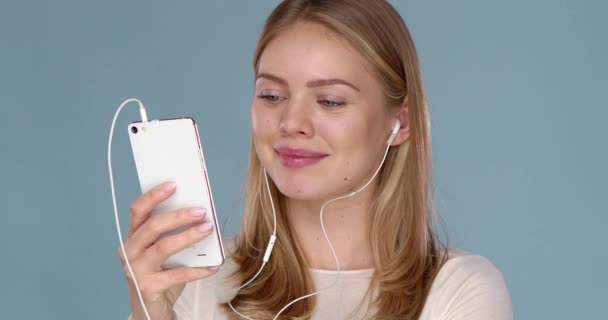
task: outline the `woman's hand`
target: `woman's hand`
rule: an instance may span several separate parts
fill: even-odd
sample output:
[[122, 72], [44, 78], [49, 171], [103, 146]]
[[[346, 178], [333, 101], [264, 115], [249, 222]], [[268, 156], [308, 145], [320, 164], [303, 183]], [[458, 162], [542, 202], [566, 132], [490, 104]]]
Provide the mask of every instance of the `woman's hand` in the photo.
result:
[[[175, 192], [175, 183], [164, 183], [153, 188], [135, 200], [131, 206], [131, 216], [127, 234], [127, 239], [124, 245], [131, 266], [136, 278], [149, 314], [154, 320], [172, 319], [173, 313], [173, 305], [183, 290], [187, 282], [205, 278], [216, 272], [218, 268], [197, 268], [183, 267], [165, 270], [161, 268], [161, 264], [170, 256], [204, 238], [212, 233], [212, 223], [204, 222], [205, 208], [186, 208], [150, 216], [150, 212]], [[119, 256], [125, 269], [128, 285], [133, 320], [144, 320], [145, 316], [133, 282], [127, 268], [121, 249], [119, 247]], [[188, 225], [192, 226], [177, 234], [160, 238], [160, 234]]]

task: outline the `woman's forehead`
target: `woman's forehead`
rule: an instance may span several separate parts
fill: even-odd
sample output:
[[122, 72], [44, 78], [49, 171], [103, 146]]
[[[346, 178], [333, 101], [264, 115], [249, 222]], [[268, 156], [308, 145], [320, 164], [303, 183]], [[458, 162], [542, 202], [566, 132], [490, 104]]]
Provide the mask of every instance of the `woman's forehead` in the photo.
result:
[[342, 36], [323, 26], [313, 23], [297, 23], [280, 32], [269, 42], [260, 57], [257, 73], [270, 73], [286, 79], [295, 81], [302, 80], [333, 78], [343, 78], [358, 82], [370, 76], [368, 62]]

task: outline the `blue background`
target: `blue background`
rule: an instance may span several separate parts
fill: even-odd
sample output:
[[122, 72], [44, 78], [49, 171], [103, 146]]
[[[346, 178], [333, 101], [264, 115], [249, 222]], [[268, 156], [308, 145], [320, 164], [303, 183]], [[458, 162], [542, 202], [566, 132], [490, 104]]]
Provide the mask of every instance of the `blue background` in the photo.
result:
[[[262, 23], [277, 1], [51, 1], [1, 0], [0, 5], [0, 225], [0, 310], [3, 319], [125, 319], [129, 311], [126, 287], [116, 253], [118, 243], [114, 225], [106, 160], [106, 148], [110, 122], [118, 103], [131, 96], [140, 97], [146, 104], [151, 118], [191, 116], [198, 120], [224, 234], [231, 235], [238, 231], [250, 136], [249, 109], [253, 88], [251, 57]], [[607, 112], [608, 36], [607, 1], [523, 1], [418, 1], [393, 1], [409, 25], [420, 54], [431, 107], [435, 179], [438, 209], [446, 224], [452, 245], [489, 257], [504, 274], [512, 296], [516, 319], [599, 319], [605, 312], [608, 262], [605, 235], [608, 224], [607, 184], [608, 143]], [[122, 223], [127, 224], [129, 203], [140, 193], [125, 127], [139, 116], [134, 105], [123, 111], [114, 143], [114, 164]]]

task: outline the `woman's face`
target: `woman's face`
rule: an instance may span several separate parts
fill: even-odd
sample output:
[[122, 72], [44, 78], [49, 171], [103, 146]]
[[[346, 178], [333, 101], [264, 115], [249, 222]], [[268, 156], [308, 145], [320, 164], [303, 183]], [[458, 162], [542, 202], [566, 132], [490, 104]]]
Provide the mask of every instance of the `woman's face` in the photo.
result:
[[251, 112], [253, 137], [255, 149], [263, 165], [281, 192], [290, 198], [302, 200], [322, 200], [341, 195], [359, 188], [368, 180], [379, 165], [386, 147], [385, 143], [394, 124], [395, 115], [386, 110], [381, 84], [372, 74], [370, 67], [363, 57], [340, 36], [317, 24], [307, 23], [298, 23], [278, 34], [267, 46], [260, 57]]

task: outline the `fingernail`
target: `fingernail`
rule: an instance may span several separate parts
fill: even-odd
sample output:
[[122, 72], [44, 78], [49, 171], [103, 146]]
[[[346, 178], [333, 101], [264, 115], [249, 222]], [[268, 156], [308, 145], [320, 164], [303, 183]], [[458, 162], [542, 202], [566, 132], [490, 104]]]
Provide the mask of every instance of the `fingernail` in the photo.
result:
[[192, 216], [196, 217], [200, 217], [205, 215], [206, 211], [204, 208], [195, 208], [190, 212]]
[[165, 192], [169, 192], [173, 191], [176, 187], [176, 183], [174, 182], [168, 182], [163, 185], [163, 189]]
[[216, 271], [219, 270], [219, 267], [217, 266], [213, 267], [208, 267], [208, 270], [212, 271]]
[[211, 222], [206, 222], [204, 223], [198, 227], [199, 232], [204, 233], [202, 232], [206, 232], [212, 229], [213, 226]]

